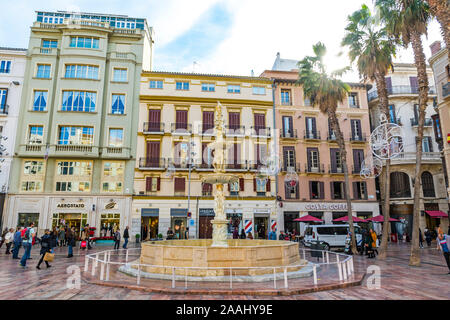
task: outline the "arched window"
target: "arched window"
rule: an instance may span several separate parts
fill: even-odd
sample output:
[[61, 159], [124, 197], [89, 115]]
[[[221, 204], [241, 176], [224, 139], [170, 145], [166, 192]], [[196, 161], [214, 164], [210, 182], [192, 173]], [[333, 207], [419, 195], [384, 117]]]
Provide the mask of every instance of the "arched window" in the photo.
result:
[[421, 179], [422, 183], [423, 195], [425, 197], [435, 197], [435, 192], [434, 188], [433, 177], [431, 173], [427, 171], [426, 171], [422, 173]]
[[393, 198], [407, 198], [411, 197], [410, 181], [409, 177], [406, 173], [400, 172], [392, 172], [390, 175], [390, 197]]

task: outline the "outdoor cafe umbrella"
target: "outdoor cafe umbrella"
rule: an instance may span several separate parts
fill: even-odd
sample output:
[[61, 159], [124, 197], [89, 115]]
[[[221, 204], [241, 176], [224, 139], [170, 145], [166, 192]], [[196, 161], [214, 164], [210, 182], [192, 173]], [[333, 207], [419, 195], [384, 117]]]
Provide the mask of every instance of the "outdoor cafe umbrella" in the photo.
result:
[[[344, 222], [348, 221], [348, 216], [346, 216], [332, 220], [335, 222]], [[369, 222], [366, 220], [362, 219], [355, 216], [352, 217], [353, 222]]]
[[[376, 222], [384, 222], [384, 217], [383, 215], [379, 215], [372, 218], [368, 218], [367, 220], [369, 221]], [[389, 222], [399, 222], [400, 220], [393, 218], [389, 218]]]
[[322, 222], [324, 221], [320, 219], [310, 215], [305, 215], [307, 216], [304, 216], [300, 218], [295, 219], [292, 221], [301, 222]]

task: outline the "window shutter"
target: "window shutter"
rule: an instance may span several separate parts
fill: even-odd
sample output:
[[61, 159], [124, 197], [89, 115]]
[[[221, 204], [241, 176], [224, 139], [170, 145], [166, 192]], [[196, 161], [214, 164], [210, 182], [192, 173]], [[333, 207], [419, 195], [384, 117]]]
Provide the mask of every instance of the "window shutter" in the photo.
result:
[[160, 191], [160, 179], [161, 181], [160, 177], [157, 177], [157, 191]]
[[311, 154], [312, 150], [311, 148], [307, 148], [307, 160], [308, 170], [309, 172], [312, 166], [312, 159]]
[[296, 196], [296, 199], [299, 199], [299, 184], [297, 183], [295, 187], [296, 194], [295, 198]]
[[285, 199], [290, 199], [289, 185], [288, 182], [285, 182], [285, 187], [284, 185], [285, 189], [284, 187], [285, 191]]
[[386, 88], [388, 92], [388, 94], [392, 94], [392, 81], [391, 77], [385, 77], [386, 83]]
[[364, 192], [365, 190], [364, 195], [364, 199], [366, 200], [368, 199], [368, 195], [367, 184], [366, 182], [362, 182], [362, 183], [364, 187]]
[[271, 191], [271, 183], [270, 179], [267, 179], [266, 186], [266, 191], [269, 192]]
[[333, 172], [336, 172], [337, 170], [337, 152], [340, 150], [338, 149], [332, 148], [331, 150], [330, 148], [331, 164], [331, 168]]
[[352, 184], [353, 190], [353, 197], [354, 199], [358, 199], [359, 197], [358, 198], [357, 182], [353, 182]]
[[323, 199], [325, 198], [324, 195], [325, 197], [324, 192], [324, 182], [319, 182], [319, 189], [320, 187], [319, 191], [320, 189], [319, 199]]
[[312, 118], [312, 127], [313, 135], [315, 138], [316, 134], [316, 118]]
[[335, 199], [334, 196], [334, 183], [332, 182], [330, 182], [331, 197], [331, 199]]
[[240, 191], [244, 191], [244, 178], [239, 178], [239, 189]]
[[309, 181], [309, 189], [310, 199], [313, 199], [312, 192], [312, 181]]
[[357, 120], [351, 120], [351, 132], [353, 140], [356, 134], [355, 129], [355, 121]]
[[254, 192], [258, 191], [257, 190], [257, 187], [256, 180], [254, 177], [253, 182]]
[[152, 177], [146, 177], [146, 191], [151, 191]]
[[411, 93], [418, 93], [418, 78], [416, 77], [409, 77], [411, 88]]
[[430, 136], [427, 136], [429, 148], [430, 152], [433, 152], [433, 147], [432, 140]]

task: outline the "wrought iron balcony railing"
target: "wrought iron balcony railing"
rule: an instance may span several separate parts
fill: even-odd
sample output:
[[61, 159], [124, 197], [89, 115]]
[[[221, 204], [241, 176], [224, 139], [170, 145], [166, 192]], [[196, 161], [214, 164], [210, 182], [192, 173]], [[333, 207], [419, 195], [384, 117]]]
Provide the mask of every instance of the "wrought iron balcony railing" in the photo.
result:
[[165, 158], [150, 158], [146, 157], [144, 158], [140, 158], [139, 161], [139, 168], [142, 169], [163, 169], [166, 167], [166, 163], [167, 163]]
[[245, 135], [245, 126], [227, 125], [225, 125], [226, 133], [227, 136], [232, 136], [239, 135], [237, 136]]
[[281, 138], [290, 139], [294, 139], [298, 138], [297, 131], [297, 129], [293, 129], [289, 130], [283, 130], [280, 132], [280, 136]]
[[362, 133], [358, 135], [351, 135], [350, 140], [350, 141], [355, 142], [364, 142], [368, 141], [366, 139], [366, 134], [364, 133]]
[[[418, 94], [419, 92], [419, 88], [414, 86], [393, 86], [388, 88], [388, 95], [410, 94]], [[378, 93], [376, 89], [368, 94], [368, 98], [369, 102], [373, 100], [378, 98]], [[436, 94], [436, 90], [433, 86], [429, 86], [429, 93], [432, 94]]]
[[172, 123], [171, 126], [171, 133], [174, 134], [192, 134], [192, 124], [184, 123]]
[[321, 139], [320, 135], [320, 131], [314, 130], [304, 130], [304, 139], [311, 140], [319, 140]]
[[270, 127], [264, 127], [256, 126], [252, 126], [251, 129], [251, 135], [256, 136], [260, 136], [269, 137], [271, 136], [271, 132]]
[[[425, 118], [424, 125], [426, 127], [431, 127], [433, 125], [432, 120], [431, 118]], [[414, 118], [410, 118], [411, 126], [418, 126], [418, 119]]]
[[305, 173], [325, 173], [324, 166], [324, 164], [320, 164], [317, 166], [310, 166], [307, 164], [305, 164]]
[[144, 122], [143, 127], [143, 133], [154, 134], [159, 134], [164, 133], [165, 124], [161, 122]]

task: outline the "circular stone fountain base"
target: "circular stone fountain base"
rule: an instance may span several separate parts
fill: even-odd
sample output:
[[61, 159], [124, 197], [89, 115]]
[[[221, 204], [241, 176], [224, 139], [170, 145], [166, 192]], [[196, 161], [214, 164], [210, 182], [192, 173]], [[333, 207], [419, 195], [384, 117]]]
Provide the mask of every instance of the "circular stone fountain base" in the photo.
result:
[[[227, 247], [212, 246], [212, 239], [203, 239], [201, 240], [172, 240], [149, 242], [142, 243], [140, 259], [134, 262], [141, 264], [141, 276], [150, 278], [167, 279], [172, 279], [174, 271], [176, 277], [193, 281], [222, 281], [229, 278], [231, 272], [238, 281], [266, 281], [273, 278], [275, 273], [280, 277], [284, 277], [284, 269], [292, 277], [302, 277], [311, 275], [312, 269], [308, 262], [300, 259], [298, 243], [293, 242], [266, 240], [226, 240]], [[137, 265], [130, 264], [119, 269], [120, 271], [133, 275], [137, 275]]]

